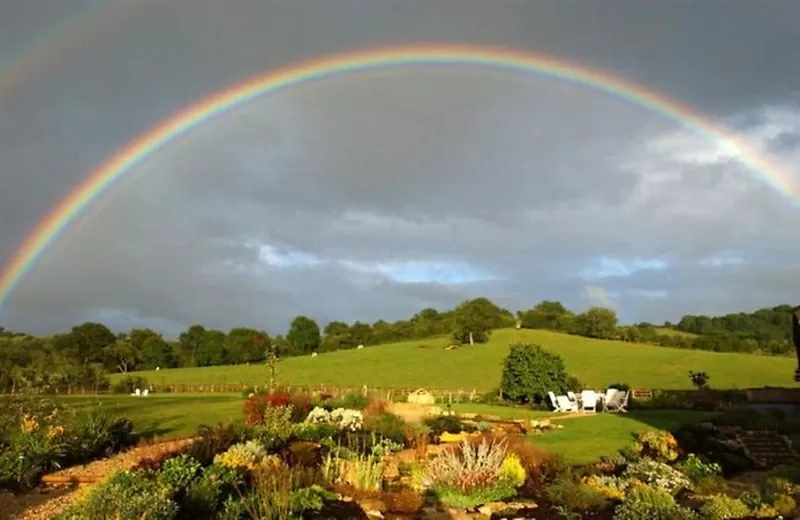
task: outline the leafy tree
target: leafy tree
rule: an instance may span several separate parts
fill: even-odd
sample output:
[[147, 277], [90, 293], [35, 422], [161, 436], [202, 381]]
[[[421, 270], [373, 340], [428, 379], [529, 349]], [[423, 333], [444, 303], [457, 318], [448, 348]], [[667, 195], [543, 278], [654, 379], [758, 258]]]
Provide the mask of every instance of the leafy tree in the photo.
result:
[[455, 342], [473, 344], [487, 342], [492, 328], [499, 328], [504, 322], [504, 311], [485, 298], [477, 298], [461, 304], [455, 311], [455, 321], [453, 333], [453, 338]]
[[141, 358], [141, 364], [143, 368], [149, 369], [153, 369], [157, 367], [162, 367], [166, 368], [172, 364], [172, 351], [169, 345], [163, 338], [158, 335], [150, 335], [142, 343], [140, 352]]
[[206, 330], [203, 326], [199, 325], [193, 325], [185, 332], [180, 334], [179, 339], [179, 347], [178, 358], [180, 366], [198, 366], [197, 361], [197, 352], [205, 338], [205, 334]]
[[591, 307], [585, 312], [579, 315], [575, 318], [574, 329], [576, 333], [582, 336], [601, 339], [610, 339], [616, 337], [617, 327], [617, 317], [615, 311], [600, 307]]
[[207, 366], [220, 365], [226, 363], [227, 359], [227, 353], [225, 347], [226, 334], [221, 331], [212, 329], [204, 332], [203, 337], [195, 353], [196, 366]]
[[112, 344], [104, 348], [108, 359], [115, 363], [120, 372], [125, 373], [134, 368], [136, 363], [140, 357], [140, 351], [136, 350], [128, 339], [120, 337]]
[[72, 344], [76, 357], [85, 365], [91, 362], [103, 362], [104, 358], [104, 349], [108, 346], [114, 344], [117, 338], [105, 325], [93, 322], [86, 322], [81, 325], [72, 328], [71, 335]]
[[505, 360], [501, 381], [501, 389], [504, 397], [510, 400], [523, 403], [539, 403], [545, 400], [547, 393], [551, 391], [557, 394], [564, 394], [570, 387], [570, 379], [567, 374], [562, 358], [556, 354], [546, 351], [540, 346], [527, 343], [516, 343], [511, 345], [509, 353]]
[[225, 343], [229, 362], [235, 364], [247, 363], [265, 359], [267, 350], [271, 344], [269, 336], [264, 332], [248, 328], [234, 328], [229, 331]]
[[142, 351], [145, 341], [151, 337], [156, 336], [161, 337], [161, 335], [149, 328], [134, 328], [129, 332], [128, 339], [135, 350]]
[[306, 316], [297, 316], [292, 322], [286, 337], [293, 350], [301, 354], [308, 354], [318, 350], [321, 342], [320, 330], [318, 324], [312, 319]]

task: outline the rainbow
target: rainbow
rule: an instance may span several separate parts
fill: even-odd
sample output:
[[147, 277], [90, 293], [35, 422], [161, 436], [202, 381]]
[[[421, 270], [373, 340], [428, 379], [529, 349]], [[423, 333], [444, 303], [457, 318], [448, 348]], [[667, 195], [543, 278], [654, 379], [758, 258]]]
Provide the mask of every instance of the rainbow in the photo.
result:
[[149, 156], [201, 124], [230, 109], [265, 94], [309, 82], [339, 75], [398, 66], [447, 65], [479, 66], [535, 73], [589, 87], [659, 114], [723, 145], [743, 163], [759, 174], [779, 192], [797, 199], [800, 195], [793, 185], [791, 175], [774, 161], [708, 117], [685, 105], [645, 86], [586, 65], [530, 51], [496, 47], [438, 44], [418, 44], [386, 47], [322, 57], [259, 76], [215, 94], [181, 111], [138, 137], [108, 159], [46, 214], [44, 218], [27, 237], [0, 274], [0, 307], [41, 255], [92, 201], [101, 196], [112, 184]]
[[125, 2], [121, 0], [112, 2], [98, 2], [87, 6], [70, 16], [66, 17], [58, 23], [34, 34], [14, 52], [6, 56], [0, 64], [0, 103], [11, 94], [20, 90], [28, 83], [31, 77], [51, 67], [55, 67], [64, 62], [61, 58], [66, 52], [83, 43], [97, 33], [102, 33], [112, 27], [115, 20], [128, 15], [130, 10], [143, 4], [143, 0], [136, 2]]

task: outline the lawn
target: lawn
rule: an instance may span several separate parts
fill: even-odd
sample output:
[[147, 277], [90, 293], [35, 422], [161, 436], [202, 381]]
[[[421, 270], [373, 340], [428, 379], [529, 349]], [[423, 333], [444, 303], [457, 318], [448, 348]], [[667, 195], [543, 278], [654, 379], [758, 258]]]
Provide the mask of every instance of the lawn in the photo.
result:
[[[613, 382], [623, 382], [636, 387], [671, 389], [691, 388], [688, 371], [705, 371], [711, 376], [710, 385], [715, 388], [737, 388], [764, 386], [792, 386], [795, 361], [788, 357], [772, 357], [689, 350], [593, 339], [539, 330], [494, 330], [489, 343], [446, 351], [448, 337], [420, 340], [370, 347], [362, 349], [283, 359], [278, 364], [277, 375], [281, 382], [289, 384], [312, 385], [391, 387], [417, 387], [489, 390], [498, 387], [504, 359], [512, 342], [529, 342], [538, 344], [562, 356], [569, 371], [590, 387], [603, 388]], [[173, 369], [138, 373], [154, 384], [236, 384], [249, 385], [264, 384], [269, 376], [269, 369], [263, 364]]]
[[[180, 437], [192, 434], [199, 425], [241, 421], [243, 417], [241, 412], [242, 396], [229, 394], [206, 395], [188, 394], [161, 394], [144, 398], [125, 395], [112, 395], [69, 397], [59, 398], [63, 403], [78, 407], [99, 405], [113, 410], [133, 420], [136, 431], [148, 436], [157, 435], [164, 438]], [[594, 416], [565, 419], [559, 423], [564, 424], [564, 429], [531, 438], [533, 443], [552, 453], [561, 454], [574, 463], [591, 462], [631, 444], [635, 435], [648, 429], [672, 429], [682, 424], [695, 421], [707, 415], [701, 412], [640, 410], [624, 415], [598, 413]], [[454, 405], [455, 411], [495, 415], [504, 418], [558, 418], [553, 412], [527, 410], [518, 408], [475, 404]]]
[[710, 415], [706, 412], [667, 410], [634, 410], [626, 414], [599, 413], [592, 415], [559, 419], [559, 415], [546, 411], [533, 411], [522, 408], [516, 408], [478, 404], [461, 404], [452, 406], [454, 410], [460, 413], [473, 413], [498, 416], [504, 419], [535, 419], [550, 418], [565, 428], [532, 437], [532, 442], [549, 452], [562, 455], [574, 463], [585, 463], [594, 461], [605, 455], [617, 452], [621, 448], [631, 445], [636, 435], [644, 431], [654, 429], [673, 430], [683, 424], [696, 422]]
[[131, 419], [137, 432], [149, 437], [154, 436], [170, 438], [190, 435], [202, 424], [214, 425], [220, 422], [227, 423], [242, 420], [242, 397], [234, 394], [162, 394], [149, 396], [145, 398], [126, 395], [72, 396], [58, 397], [59, 401], [67, 405], [76, 407], [99, 406], [110, 409]]

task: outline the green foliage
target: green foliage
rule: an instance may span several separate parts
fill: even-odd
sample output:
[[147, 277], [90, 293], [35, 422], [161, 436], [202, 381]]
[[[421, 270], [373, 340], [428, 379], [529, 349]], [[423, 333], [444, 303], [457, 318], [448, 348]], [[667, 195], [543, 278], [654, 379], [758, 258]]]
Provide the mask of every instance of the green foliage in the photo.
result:
[[161, 466], [159, 477], [174, 490], [182, 490], [188, 487], [190, 483], [201, 470], [201, 464], [195, 459], [185, 454], [165, 460]]
[[132, 394], [137, 388], [141, 390], [149, 387], [149, 383], [145, 377], [138, 375], [126, 375], [115, 383], [111, 388], [111, 392], [119, 394]]
[[703, 519], [711, 520], [724, 520], [744, 518], [750, 515], [750, 509], [745, 503], [738, 499], [732, 498], [725, 495], [714, 495], [706, 498], [699, 511]]
[[286, 338], [294, 351], [300, 354], [308, 354], [314, 352], [319, 349], [321, 341], [320, 330], [318, 324], [312, 319], [306, 316], [297, 316], [291, 323]]
[[524, 343], [511, 345], [509, 353], [505, 361], [501, 381], [501, 388], [505, 397], [510, 400], [520, 402], [536, 403], [544, 401], [548, 392], [563, 393], [568, 389], [568, 378], [563, 361], [559, 355], [544, 350], [541, 346]]
[[477, 298], [462, 303], [455, 309], [455, 319], [452, 337], [455, 342], [463, 344], [485, 343], [489, 339], [492, 329], [502, 327], [505, 323], [509, 326], [508, 317], [510, 313], [485, 298]]
[[710, 462], [705, 462], [696, 455], [691, 453], [675, 467], [694, 482], [698, 482], [705, 477], [713, 476], [721, 474], [721, 467], [718, 463]]
[[606, 507], [608, 503], [607, 499], [603, 494], [589, 486], [575, 480], [572, 475], [562, 474], [545, 489], [545, 495], [552, 504], [563, 506], [568, 509], [583, 512], [591, 510], [600, 510]]
[[85, 499], [69, 509], [63, 516], [63, 520], [103, 520], [113, 518], [121, 520], [140, 520], [144, 518], [151, 520], [172, 520], [177, 516], [178, 506], [172, 499], [173, 491], [168, 484], [143, 471], [123, 471], [114, 474], [110, 479], [94, 488]]
[[133, 432], [133, 422], [126, 418], [117, 416], [108, 410], [98, 406], [76, 410], [67, 425], [67, 436], [70, 447], [70, 460], [75, 461], [87, 460], [103, 456], [107, 456], [135, 443], [137, 439]]
[[396, 444], [405, 445], [408, 431], [408, 424], [400, 417], [391, 413], [385, 412], [372, 416], [368, 416], [365, 420], [364, 429], [371, 432], [380, 437], [391, 441]]
[[697, 516], [690, 510], [679, 506], [672, 495], [665, 490], [656, 487], [644, 486], [639, 486], [633, 488], [626, 496], [622, 502], [615, 510], [614, 520], [693, 520]]
[[575, 317], [573, 328], [573, 332], [579, 335], [592, 338], [603, 339], [611, 339], [615, 337], [617, 332], [617, 316], [615, 310], [598, 307], [592, 307], [583, 313]]

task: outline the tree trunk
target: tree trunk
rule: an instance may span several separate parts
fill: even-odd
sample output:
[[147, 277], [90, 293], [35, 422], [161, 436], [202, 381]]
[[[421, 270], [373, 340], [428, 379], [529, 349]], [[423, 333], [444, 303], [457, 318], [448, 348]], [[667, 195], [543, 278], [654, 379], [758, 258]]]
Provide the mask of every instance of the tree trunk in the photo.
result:
[[473, 333], [471, 332], [469, 333], [469, 337], [470, 345], [473, 346], [474, 344]]

